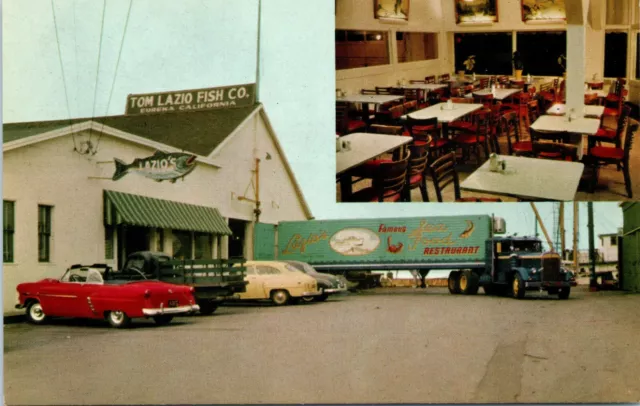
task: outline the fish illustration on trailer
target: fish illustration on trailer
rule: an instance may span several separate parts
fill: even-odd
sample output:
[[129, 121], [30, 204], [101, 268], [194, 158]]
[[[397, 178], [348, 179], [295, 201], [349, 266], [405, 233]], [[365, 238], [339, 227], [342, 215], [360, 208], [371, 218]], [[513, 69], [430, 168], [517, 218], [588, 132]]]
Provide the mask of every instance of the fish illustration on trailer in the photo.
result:
[[118, 158], [114, 158], [115, 166], [115, 171], [112, 180], [117, 181], [129, 173], [135, 173], [159, 182], [167, 180], [173, 183], [178, 179], [184, 177], [195, 169], [196, 155], [185, 153], [169, 153], [162, 151], [157, 151], [154, 155], [144, 158], [136, 158], [132, 163], [128, 164]]

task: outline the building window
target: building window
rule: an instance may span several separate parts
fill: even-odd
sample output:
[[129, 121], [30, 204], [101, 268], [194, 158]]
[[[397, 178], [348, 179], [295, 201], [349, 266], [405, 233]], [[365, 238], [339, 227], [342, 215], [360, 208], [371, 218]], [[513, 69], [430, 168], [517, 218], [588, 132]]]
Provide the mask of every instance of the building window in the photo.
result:
[[3, 200], [3, 263], [10, 263], [14, 262], [14, 243], [15, 221], [15, 202]]
[[109, 260], [114, 259], [114, 227], [110, 226], [105, 226], [105, 259]]
[[49, 262], [50, 260], [51, 225], [51, 220], [52, 206], [40, 205], [38, 207], [38, 262]]
[[605, 43], [604, 76], [612, 78], [626, 77], [627, 54], [628, 34], [625, 32], [607, 32], [605, 35]]
[[335, 30], [336, 59], [336, 70], [357, 68], [389, 64], [388, 33], [381, 31], [364, 31], [342, 30]]
[[195, 253], [194, 259], [212, 259], [213, 257], [212, 249], [213, 239], [213, 235], [204, 233], [195, 233], [194, 238], [195, 245], [194, 249]]
[[173, 259], [192, 259], [192, 233], [189, 231], [183, 231], [173, 230]]
[[454, 35], [455, 65], [456, 71], [466, 70], [464, 62], [469, 56], [475, 55], [475, 64], [473, 72], [480, 74], [503, 75], [507, 75], [512, 73], [512, 64], [511, 60], [512, 50], [512, 33], [501, 32], [499, 33], [457, 33]]
[[544, 76], [562, 76], [565, 71], [566, 65], [566, 60], [563, 60], [564, 67], [558, 63], [558, 58], [562, 56], [566, 57], [566, 32], [521, 32], [517, 33], [517, 48], [520, 52], [522, 57], [524, 67], [523, 74], [539, 75]]
[[629, 15], [631, 10], [630, 3], [637, 3], [637, 0], [607, 0], [606, 21], [607, 25], [629, 25]]
[[399, 63], [427, 60], [438, 59], [438, 50], [437, 33], [402, 32], [396, 32], [396, 43]]
[[617, 244], [617, 236], [613, 236], [611, 237], [610, 238], [610, 245], [612, 246], [616, 246]]
[[158, 227], [156, 237], [157, 235], [157, 250], [160, 252], [164, 252], [164, 229]]

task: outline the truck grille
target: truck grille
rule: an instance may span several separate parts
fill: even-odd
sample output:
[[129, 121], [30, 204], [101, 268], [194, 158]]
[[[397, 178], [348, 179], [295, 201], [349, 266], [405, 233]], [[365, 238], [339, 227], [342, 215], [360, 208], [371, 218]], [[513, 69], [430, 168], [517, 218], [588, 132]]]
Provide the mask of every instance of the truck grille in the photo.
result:
[[560, 271], [561, 267], [561, 260], [558, 254], [552, 253], [542, 254], [542, 281], [544, 282], [561, 281], [561, 275]]

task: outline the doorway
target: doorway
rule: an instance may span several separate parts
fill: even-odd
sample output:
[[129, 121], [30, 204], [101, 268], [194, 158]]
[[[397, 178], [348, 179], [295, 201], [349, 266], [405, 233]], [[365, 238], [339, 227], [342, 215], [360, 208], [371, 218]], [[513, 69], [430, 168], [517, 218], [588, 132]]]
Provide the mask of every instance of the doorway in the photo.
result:
[[151, 229], [146, 227], [130, 226], [124, 225], [119, 227], [118, 238], [118, 252], [119, 264], [123, 265], [127, 257], [132, 253], [140, 251], [147, 251], [150, 247], [150, 241]]
[[233, 219], [229, 219], [229, 227], [233, 234], [229, 236], [228, 253], [228, 258], [245, 258], [245, 241], [246, 229], [249, 222], [242, 220]]

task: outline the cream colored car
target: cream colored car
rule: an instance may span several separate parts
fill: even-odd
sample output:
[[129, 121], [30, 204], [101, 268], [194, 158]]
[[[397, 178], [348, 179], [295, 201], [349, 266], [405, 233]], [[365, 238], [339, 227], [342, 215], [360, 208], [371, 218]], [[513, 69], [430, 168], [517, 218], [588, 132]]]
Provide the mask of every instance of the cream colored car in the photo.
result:
[[246, 269], [246, 275], [245, 279], [248, 283], [246, 287], [246, 291], [237, 295], [237, 298], [247, 300], [270, 299], [275, 305], [284, 305], [292, 301], [305, 297], [311, 297], [321, 295], [322, 292], [318, 290], [317, 283], [315, 279], [301, 272], [291, 265], [283, 262], [275, 261], [249, 261], [245, 263]]

